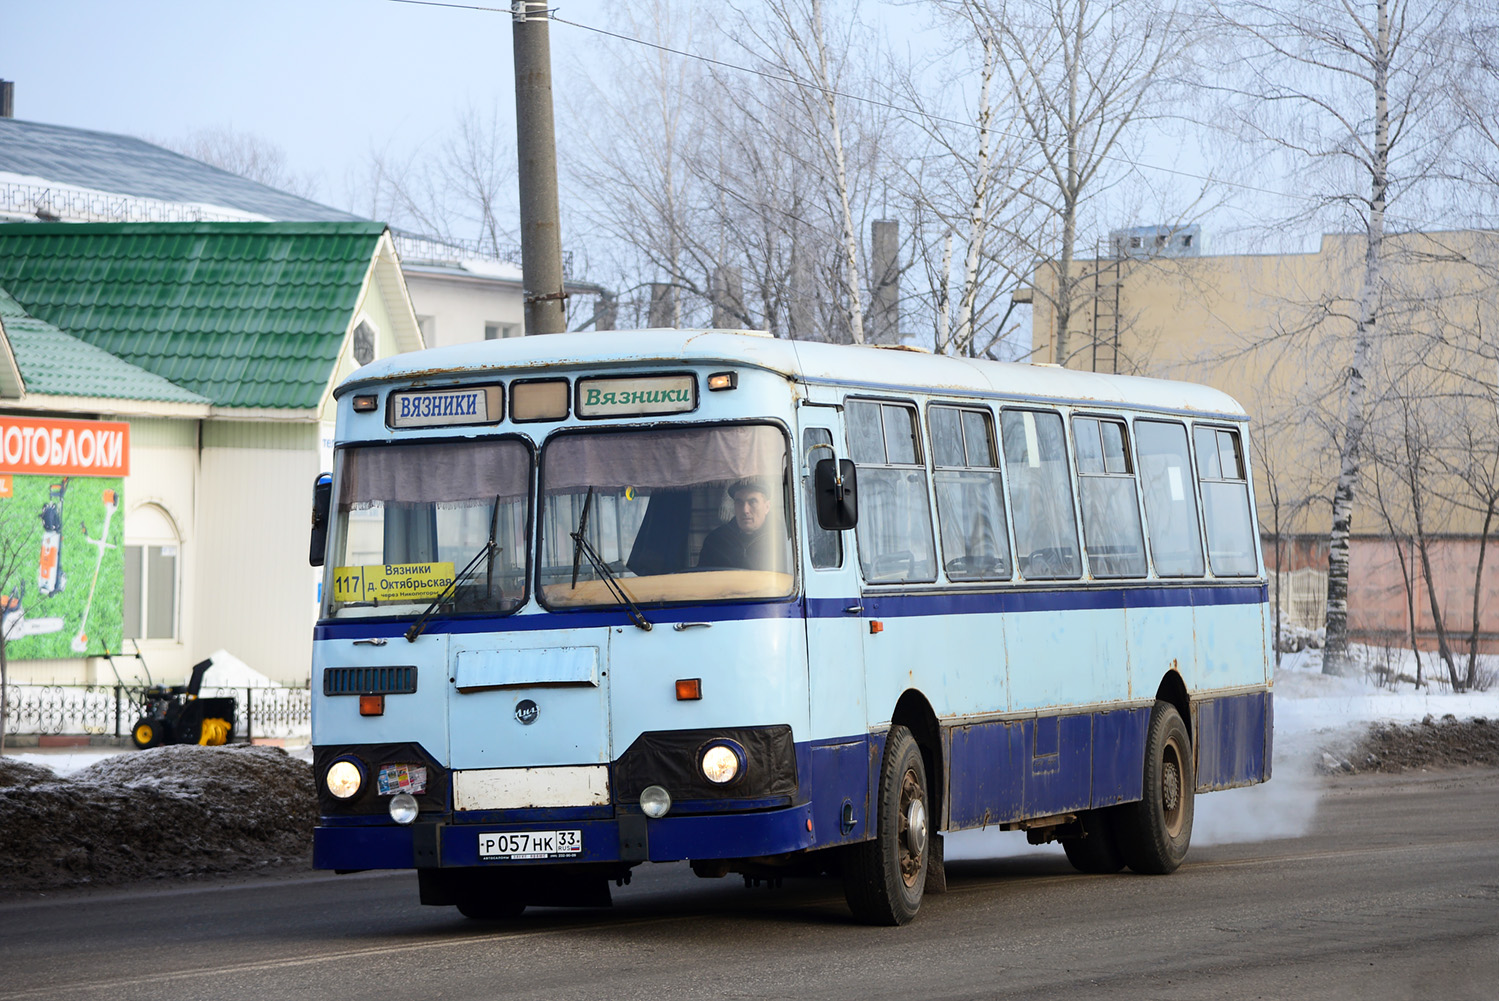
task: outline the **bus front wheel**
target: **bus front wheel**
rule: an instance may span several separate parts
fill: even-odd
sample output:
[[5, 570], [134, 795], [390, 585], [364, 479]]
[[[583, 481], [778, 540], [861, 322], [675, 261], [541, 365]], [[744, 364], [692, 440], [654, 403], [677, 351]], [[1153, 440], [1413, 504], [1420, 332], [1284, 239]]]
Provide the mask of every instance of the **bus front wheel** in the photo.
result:
[[1121, 852], [1125, 863], [1135, 872], [1145, 874], [1166, 874], [1174, 871], [1184, 859], [1189, 846], [1193, 823], [1195, 778], [1191, 744], [1184, 722], [1174, 705], [1158, 700], [1152, 710], [1148, 731], [1143, 778], [1143, 797], [1140, 801], [1119, 807], [1116, 822]]
[[846, 847], [842, 865], [845, 896], [855, 918], [871, 925], [904, 925], [913, 919], [919, 910], [926, 882], [932, 830], [925, 767], [921, 752], [908, 728], [894, 725], [887, 736], [877, 796], [874, 839]]
[[1118, 872], [1125, 864], [1115, 832], [1112, 812], [1106, 809], [1085, 811], [1079, 818], [1077, 836], [1061, 838], [1061, 842], [1069, 862], [1080, 872], [1090, 874], [1110, 874]]
[[514, 919], [520, 916], [526, 908], [526, 902], [507, 897], [488, 896], [475, 893], [462, 896], [457, 904], [457, 908], [461, 915], [472, 920], [489, 921]]

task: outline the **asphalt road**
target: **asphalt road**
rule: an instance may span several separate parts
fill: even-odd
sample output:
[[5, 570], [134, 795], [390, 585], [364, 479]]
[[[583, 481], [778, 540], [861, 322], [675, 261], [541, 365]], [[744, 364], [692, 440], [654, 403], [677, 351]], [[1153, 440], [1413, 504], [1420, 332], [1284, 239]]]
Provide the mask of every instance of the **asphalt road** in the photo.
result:
[[1324, 782], [1315, 820], [1301, 837], [1194, 847], [1186, 865], [1170, 878], [1074, 874], [1060, 853], [1027, 853], [1022, 840], [982, 842], [1020, 855], [949, 862], [950, 893], [928, 898], [916, 923], [899, 930], [852, 925], [835, 884], [789, 880], [782, 889], [746, 889], [739, 880], [699, 881], [683, 866], [648, 867], [603, 911], [533, 910], [517, 923], [485, 925], [464, 920], [449, 908], [422, 908], [410, 875], [306, 876], [11, 897], [0, 902], [0, 999], [379, 999], [766, 998], [1220, 998], [1493, 999], [1499, 996], [1499, 770], [1401, 776], [1358, 776]]

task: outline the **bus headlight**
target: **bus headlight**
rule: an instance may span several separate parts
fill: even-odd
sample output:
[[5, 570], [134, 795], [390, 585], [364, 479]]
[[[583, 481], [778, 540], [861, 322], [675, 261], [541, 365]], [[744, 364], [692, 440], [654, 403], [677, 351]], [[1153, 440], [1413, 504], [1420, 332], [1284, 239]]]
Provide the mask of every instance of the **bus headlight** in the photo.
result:
[[396, 823], [404, 825], [411, 824], [417, 817], [419, 810], [418, 804], [414, 796], [407, 793], [399, 793], [392, 797], [388, 807], [390, 816]]
[[671, 798], [667, 790], [658, 785], [652, 785], [645, 788], [642, 792], [639, 800], [642, 812], [649, 818], [658, 819], [666, 815], [671, 806]]
[[340, 759], [331, 765], [325, 776], [325, 785], [329, 793], [339, 799], [348, 800], [360, 791], [363, 781], [363, 770], [351, 759]]
[[700, 768], [705, 778], [716, 785], [726, 785], [738, 778], [744, 766], [744, 753], [735, 743], [726, 741], [720, 741], [709, 745], [703, 752], [700, 759]]

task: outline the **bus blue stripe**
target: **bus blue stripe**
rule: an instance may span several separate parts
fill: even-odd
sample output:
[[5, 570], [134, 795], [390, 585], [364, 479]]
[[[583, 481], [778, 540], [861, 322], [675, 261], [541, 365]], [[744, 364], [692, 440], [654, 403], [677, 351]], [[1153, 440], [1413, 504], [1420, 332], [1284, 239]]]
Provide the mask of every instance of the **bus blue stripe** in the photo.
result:
[[[893, 617], [1098, 610], [1261, 604], [1267, 600], [1266, 584], [1176, 587], [1084, 588], [1061, 590], [918, 593], [872, 593], [861, 597], [817, 598], [794, 601], [718, 604], [644, 609], [648, 618], [656, 625], [695, 621], [735, 621], [768, 618], [795, 618], [804, 615], [810, 618], [846, 618], [849, 605], [863, 604], [865, 617]], [[622, 610], [592, 610], [576, 612], [547, 612], [500, 617], [434, 618], [428, 624], [430, 630], [464, 634], [624, 626], [631, 622]], [[349, 639], [401, 636], [409, 625], [409, 618], [390, 620], [357, 620], [324, 622], [315, 627], [314, 640]]]
[[866, 594], [860, 599], [807, 599], [809, 618], [844, 617], [850, 603], [862, 603], [866, 617], [891, 617], [1064, 611], [1159, 607], [1188, 607], [1222, 605], [1259, 604], [1267, 600], [1265, 584], [1247, 586], [1102, 588], [1036, 591], [1003, 591], [920, 594]]

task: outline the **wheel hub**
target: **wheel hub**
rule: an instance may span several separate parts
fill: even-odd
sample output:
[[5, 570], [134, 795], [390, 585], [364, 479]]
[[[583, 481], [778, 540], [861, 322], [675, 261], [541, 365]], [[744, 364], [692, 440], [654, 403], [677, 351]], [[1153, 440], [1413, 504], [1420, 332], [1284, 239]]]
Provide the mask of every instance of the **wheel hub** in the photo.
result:
[[906, 819], [907, 823], [906, 836], [907, 847], [911, 854], [918, 857], [924, 852], [928, 839], [926, 816], [924, 803], [918, 799], [913, 801], [908, 805]]
[[1162, 794], [1163, 807], [1168, 815], [1172, 814], [1179, 807], [1181, 798], [1180, 777], [1176, 763], [1168, 760], [1163, 767], [1162, 781], [1163, 785]]

